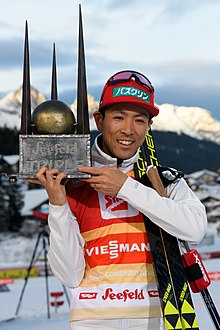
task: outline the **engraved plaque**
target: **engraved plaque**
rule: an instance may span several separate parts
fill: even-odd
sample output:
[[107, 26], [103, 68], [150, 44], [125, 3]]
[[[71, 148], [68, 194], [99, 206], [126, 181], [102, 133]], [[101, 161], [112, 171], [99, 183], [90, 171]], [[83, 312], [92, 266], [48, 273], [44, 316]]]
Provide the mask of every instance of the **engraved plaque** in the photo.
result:
[[92, 175], [77, 171], [77, 167], [81, 165], [86, 166], [91, 166], [90, 155], [90, 134], [64, 135], [59, 135], [52, 134], [48, 135], [20, 135], [19, 138], [20, 151], [19, 172], [19, 178], [36, 178], [36, 173], [43, 165], [50, 169], [55, 168], [66, 174], [68, 178], [88, 178]]

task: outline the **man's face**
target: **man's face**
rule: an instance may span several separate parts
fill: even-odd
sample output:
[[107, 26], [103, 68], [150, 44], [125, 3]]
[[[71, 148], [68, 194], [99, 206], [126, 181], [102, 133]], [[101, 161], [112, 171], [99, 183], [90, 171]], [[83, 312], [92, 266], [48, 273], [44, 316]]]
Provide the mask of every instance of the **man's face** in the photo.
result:
[[146, 110], [139, 107], [134, 107], [134, 105], [127, 105], [121, 106], [114, 105], [106, 109], [104, 119], [99, 112], [95, 112], [94, 115], [98, 130], [102, 131], [103, 137], [103, 151], [112, 156], [123, 160], [128, 159], [134, 155], [139, 147], [141, 146], [145, 138], [146, 132], [150, 125], [149, 120], [149, 115]]

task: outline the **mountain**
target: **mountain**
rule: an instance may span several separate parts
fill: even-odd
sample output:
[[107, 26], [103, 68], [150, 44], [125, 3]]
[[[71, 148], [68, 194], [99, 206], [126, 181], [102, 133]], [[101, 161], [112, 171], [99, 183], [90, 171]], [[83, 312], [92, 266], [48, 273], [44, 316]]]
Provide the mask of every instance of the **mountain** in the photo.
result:
[[170, 132], [175, 132], [179, 135], [183, 133], [184, 134], [200, 140], [208, 140], [220, 144], [220, 122], [214, 119], [209, 111], [198, 107], [194, 107], [178, 106], [170, 104], [163, 104], [159, 106], [160, 110], [160, 114], [154, 118], [153, 123], [153, 129], [156, 130]]
[[[4, 98], [0, 99], [0, 127], [2, 127], [6, 126], [9, 128], [20, 128], [20, 117], [21, 113], [22, 95], [22, 87], [14, 92], [7, 94]], [[32, 87], [31, 90], [31, 109], [35, 109], [37, 105], [45, 101], [46, 99], [43, 94], [42, 94]]]

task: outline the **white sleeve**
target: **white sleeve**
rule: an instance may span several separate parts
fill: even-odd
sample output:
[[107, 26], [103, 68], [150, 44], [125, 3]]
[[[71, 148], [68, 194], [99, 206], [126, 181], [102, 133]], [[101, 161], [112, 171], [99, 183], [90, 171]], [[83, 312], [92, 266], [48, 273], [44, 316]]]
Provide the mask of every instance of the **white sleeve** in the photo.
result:
[[154, 189], [147, 187], [133, 179], [128, 177], [119, 192], [117, 196], [127, 201], [131, 205], [149, 218], [153, 222], [172, 235], [182, 240], [187, 241], [192, 244], [198, 244], [205, 234], [207, 226], [207, 220], [205, 208], [186, 183], [184, 179], [180, 179], [177, 183], [170, 185], [166, 190], [168, 198], [160, 196]]
[[81, 235], [79, 228], [78, 223], [75, 218], [70, 209], [67, 202], [64, 206], [49, 205], [49, 213], [48, 222], [50, 230], [50, 246], [48, 256], [49, 263], [54, 274], [62, 283], [69, 287], [75, 287], [79, 285], [83, 277], [85, 268], [84, 249], [84, 240]]

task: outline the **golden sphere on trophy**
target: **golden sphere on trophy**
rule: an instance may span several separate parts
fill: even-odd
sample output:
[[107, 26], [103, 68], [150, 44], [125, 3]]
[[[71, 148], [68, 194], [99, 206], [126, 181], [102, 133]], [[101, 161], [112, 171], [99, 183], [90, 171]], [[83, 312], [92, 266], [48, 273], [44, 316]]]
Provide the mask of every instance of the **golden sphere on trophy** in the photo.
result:
[[74, 134], [76, 129], [76, 120], [72, 110], [63, 102], [59, 100], [49, 100], [42, 103], [36, 107], [32, 114], [31, 122], [32, 130], [33, 134]]

